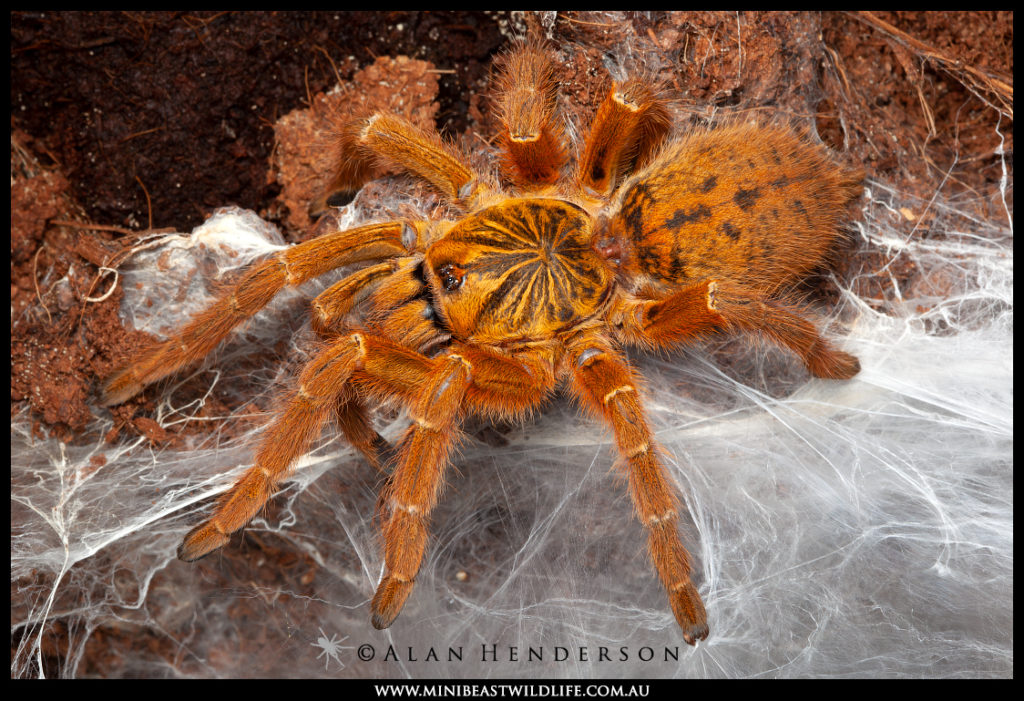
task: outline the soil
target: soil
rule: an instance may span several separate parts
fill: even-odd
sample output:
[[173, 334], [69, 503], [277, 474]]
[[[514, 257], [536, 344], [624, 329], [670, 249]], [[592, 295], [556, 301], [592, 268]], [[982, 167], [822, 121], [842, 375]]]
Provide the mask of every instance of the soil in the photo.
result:
[[[122, 326], [119, 315], [122, 293], [114, 270], [143, 232], [192, 230], [217, 207], [233, 204], [252, 209], [281, 227], [289, 241], [304, 240], [312, 229], [306, 206], [323, 183], [333, 121], [350, 110], [394, 109], [471, 151], [495, 133], [488, 83], [493, 58], [527, 27], [547, 34], [561, 55], [563, 104], [569, 117], [583, 124], [606, 93], [611, 51], [631, 69], [650, 72], [672, 94], [681, 124], [754, 109], [810, 127], [848, 163], [924, 204], [943, 181], [947, 197], [963, 193], [983, 218], [1002, 207], [998, 187], [1003, 174], [998, 149], [1012, 156], [1012, 12], [754, 13], [405, 13], [196, 13], [15, 13], [11, 17], [11, 192], [12, 416], [30, 416], [36, 434], [81, 441], [97, 415], [112, 410], [116, 425], [107, 440], [140, 433], [156, 444], [173, 443], [177, 429], [167, 431], [150, 418], [154, 391], [107, 411], [97, 405], [98, 383], [147, 338]], [[102, 629], [81, 667], [94, 675], [117, 674], [111, 647], [146, 644]], [[890, 295], [893, 278], [860, 274], [857, 283], [865, 296]], [[927, 209], [904, 211], [906, 233], [931, 237]], [[858, 269], [884, 264], [882, 253], [859, 251]], [[892, 272], [900, 285], [913, 284], [916, 272], [910, 263]], [[45, 665], [59, 666], [60, 649], [44, 650]], [[850, 275], [851, 256], [837, 262], [840, 276]]]

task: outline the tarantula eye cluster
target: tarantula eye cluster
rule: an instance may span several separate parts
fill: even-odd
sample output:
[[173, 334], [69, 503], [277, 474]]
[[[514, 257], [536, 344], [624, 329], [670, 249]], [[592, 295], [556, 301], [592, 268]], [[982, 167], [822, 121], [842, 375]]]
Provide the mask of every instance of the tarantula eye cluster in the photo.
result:
[[[218, 549], [259, 511], [333, 416], [339, 431], [375, 465], [391, 469], [382, 503], [384, 573], [371, 603], [371, 621], [378, 629], [392, 625], [412, 591], [427, 546], [429, 517], [440, 495], [460, 424], [468, 414], [509, 420], [534, 410], [564, 386], [584, 409], [610, 426], [624, 467], [635, 515], [647, 534], [649, 555], [686, 641], [692, 644], [708, 636], [707, 612], [692, 576], [691, 559], [678, 534], [681, 506], [645, 415], [642, 382], [624, 352], [624, 347], [669, 350], [712, 332], [737, 332], [755, 335], [789, 350], [818, 378], [849, 379], [859, 371], [858, 359], [834, 347], [784, 294], [789, 287], [823, 263], [839, 237], [844, 209], [861, 192], [860, 175], [835, 164], [825, 150], [786, 126], [734, 122], [708, 129], [673, 132], [670, 105], [651, 82], [640, 75], [613, 85], [589, 124], [573, 166], [556, 109], [558, 79], [549, 48], [537, 42], [519, 42], [503, 60], [499, 78], [501, 182], [473, 168], [458, 150], [395, 115], [377, 114], [346, 127], [338, 158], [348, 173], [368, 174], [373, 163], [387, 162], [423, 179], [441, 195], [457, 219], [386, 221], [346, 230], [331, 228], [254, 266], [223, 296], [172, 337], [141, 352], [105, 383], [105, 403], [115, 404], [208, 355], [239, 323], [251, 318], [281, 290], [345, 266], [363, 265], [313, 299], [314, 326], [326, 345], [302, 370], [282, 412], [266, 429], [253, 465], [203, 522], [184, 537], [178, 555], [189, 562]], [[386, 400], [406, 408], [411, 424], [394, 451], [372, 426], [370, 407]]]
[[462, 285], [465, 279], [465, 270], [453, 263], [447, 263], [438, 268], [437, 273], [439, 279], [444, 289], [449, 292], [459, 289]]

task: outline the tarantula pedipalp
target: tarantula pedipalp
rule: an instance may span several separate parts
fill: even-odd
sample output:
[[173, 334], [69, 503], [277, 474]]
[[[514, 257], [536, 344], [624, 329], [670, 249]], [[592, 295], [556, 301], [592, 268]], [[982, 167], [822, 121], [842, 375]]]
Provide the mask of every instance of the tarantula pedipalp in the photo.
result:
[[118, 404], [148, 385], [204, 357], [237, 325], [252, 316], [282, 290], [351, 263], [375, 261], [331, 286], [313, 301], [313, 326], [327, 344], [302, 371], [296, 388], [263, 437], [253, 466], [221, 500], [212, 516], [186, 536], [178, 551], [183, 560], [195, 560], [222, 546], [260, 510], [333, 414], [343, 434], [377, 467], [390, 448], [369, 423], [367, 401], [398, 399], [413, 419], [395, 457], [382, 505], [385, 571], [371, 604], [373, 626], [387, 628], [400, 612], [412, 589], [427, 544], [427, 526], [463, 416], [472, 414], [509, 419], [531, 412], [562, 384], [613, 431], [637, 515], [648, 532], [649, 552], [687, 643], [708, 636], [706, 609], [690, 576], [690, 558], [678, 535], [679, 502], [644, 415], [640, 377], [631, 369], [621, 346], [667, 349], [704, 334], [728, 329], [752, 333], [792, 350], [815, 376], [845, 380], [860, 371], [857, 358], [833, 348], [795, 307], [778, 297], [786, 286], [821, 264], [837, 238], [843, 209], [860, 192], [859, 175], [832, 164], [823, 148], [782, 126], [737, 123], [671, 137], [668, 103], [641, 78], [615, 84], [599, 108], [574, 168], [570, 166], [556, 110], [557, 79], [546, 47], [523, 41], [505, 58], [500, 81], [504, 188], [439, 139], [394, 116], [379, 113], [357, 121], [344, 133], [336, 188], [356, 187], [378, 161], [396, 165], [430, 183], [462, 218], [438, 221], [390, 221], [342, 231], [322, 219], [319, 235], [253, 267], [210, 308], [196, 316], [178, 335], [139, 354], [106, 383], [105, 403]]

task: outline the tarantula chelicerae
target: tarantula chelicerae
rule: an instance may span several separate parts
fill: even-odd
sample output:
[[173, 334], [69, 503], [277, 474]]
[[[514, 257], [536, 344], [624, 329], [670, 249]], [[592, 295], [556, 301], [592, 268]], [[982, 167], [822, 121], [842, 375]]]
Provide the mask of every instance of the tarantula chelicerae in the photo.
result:
[[285, 408], [266, 431], [253, 466], [222, 499], [211, 517], [184, 537], [178, 556], [191, 562], [222, 546], [260, 510], [333, 414], [346, 438], [378, 467], [389, 449], [368, 420], [368, 401], [398, 399], [413, 419], [395, 455], [382, 505], [385, 571], [372, 602], [372, 624], [379, 629], [391, 625], [411, 592], [426, 547], [430, 512], [437, 501], [460, 423], [467, 413], [508, 420], [536, 409], [561, 385], [613, 430], [637, 516], [648, 532], [649, 552], [688, 644], [708, 636], [706, 610], [691, 577], [690, 558], [678, 535], [679, 503], [644, 415], [640, 378], [630, 366], [622, 346], [668, 349], [717, 330], [749, 332], [791, 349], [818, 378], [847, 379], [859, 372], [858, 359], [831, 346], [797, 308], [779, 297], [786, 287], [821, 264], [836, 240], [844, 207], [861, 191], [859, 175], [833, 164], [823, 148], [782, 126], [737, 123], [672, 136], [668, 102], [650, 82], [636, 77], [613, 85], [589, 127], [581, 152], [571, 166], [556, 109], [558, 79], [546, 46], [522, 41], [502, 61], [499, 90], [503, 182], [473, 169], [455, 149], [398, 117], [379, 113], [353, 122], [342, 136], [336, 188], [354, 188], [380, 163], [397, 166], [431, 184], [461, 218], [441, 221], [391, 221], [324, 233], [254, 266], [210, 308], [196, 316], [178, 335], [141, 353], [106, 382], [105, 402], [112, 405], [207, 355], [233, 328], [265, 306], [280, 290], [356, 262], [373, 261], [324, 291], [313, 302], [313, 327], [328, 343], [303, 370]]

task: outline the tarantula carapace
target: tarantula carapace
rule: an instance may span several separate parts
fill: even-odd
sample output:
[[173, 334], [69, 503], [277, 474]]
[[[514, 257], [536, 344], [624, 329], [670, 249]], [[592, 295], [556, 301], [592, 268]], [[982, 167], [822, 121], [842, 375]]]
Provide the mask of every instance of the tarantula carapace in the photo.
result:
[[[832, 347], [794, 305], [780, 298], [786, 287], [822, 263], [838, 237], [844, 207], [860, 192], [859, 176], [832, 163], [822, 147], [784, 126], [738, 123], [674, 134], [668, 100], [647, 80], [635, 77], [613, 85], [587, 130], [581, 154], [570, 160], [556, 108], [558, 82], [549, 49], [538, 42], [521, 42], [503, 58], [498, 89], [503, 157], [499, 177], [477, 171], [456, 149], [398, 117], [380, 113], [356, 120], [343, 131], [336, 188], [355, 187], [380, 163], [396, 166], [432, 184], [459, 219], [387, 221], [342, 231], [320, 222], [321, 234], [256, 265], [176, 336], [141, 353], [106, 383], [105, 403], [114, 404], [207, 355], [236, 325], [251, 317], [280, 291], [345, 265], [372, 261], [314, 298], [312, 324], [327, 343], [303, 370], [281, 413], [266, 430], [252, 467], [222, 499], [210, 518], [185, 536], [178, 555], [190, 562], [222, 546], [260, 510], [333, 414], [343, 434], [374, 464], [392, 463], [382, 506], [385, 571], [371, 604], [374, 627], [391, 626], [411, 592], [427, 543], [429, 517], [441, 491], [446, 467], [465, 415], [510, 419], [534, 410], [561, 386], [612, 429], [637, 517], [648, 532], [649, 552], [687, 643], [708, 636], [706, 609], [691, 578], [691, 560], [678, 535], [680, 505], [645, 416], [641, 377], [630, 367], [623, 346], [664, 350], [716, 331], [750, 332], [792, 350], [814, 376], [846, 380], [860, 370], [856, 358]], [[394, 456], [368, 420], [369, 402], [398, 399], [412, 420]]]

